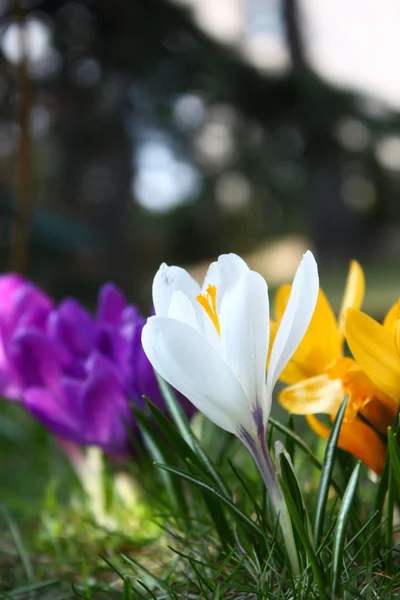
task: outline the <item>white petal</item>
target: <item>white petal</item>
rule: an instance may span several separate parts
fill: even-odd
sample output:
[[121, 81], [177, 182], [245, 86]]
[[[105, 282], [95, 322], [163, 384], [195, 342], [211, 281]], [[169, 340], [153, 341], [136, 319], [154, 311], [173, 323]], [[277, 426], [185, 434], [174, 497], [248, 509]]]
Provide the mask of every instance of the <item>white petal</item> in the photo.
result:
[[174, 292], [179, 290], [183, 292], [195, 307], [197, 295], [201, 293], [200, 285], [191, 277], [187, 271], [179, 267], [174, 266], [170, 267], [163, 263], [160, 267], [154, 278], [152, 291], [153, 295], [153, 302], [156, 314], [159, 316], [167, 316], [171, 298]]
[[203, 291], [205, 291], [210, 283], [217, 288], [217, 310], [219, 311], [224, 294], [228, 291], [231, 286], [235, 284], [239, 277], [250, 271], [244, 260], [234, 253], [221, 255], [216, 262], [211, 263], [208, 269], [203, 286]]
[[267, 419], [270, 409], [266, 396], [266, 364], [269, 341], [269, 305], [267, 284], [261, 275], [253, 271], [249, 271], [241, 276], [237, 282], [223, 298], [220, 315], [222, 352], [225, 360], [236, 375], [244, 390], [250, 404], [252, 412], [258, 408], [258, 417], [260, 417], [260, 412], [265, 413], [264, 423]]
[[274, 386], [284, 368], [294, 353], [302, 339], [307, 329], [315, 308], [318, 295], [319, 284], [317, 264], [312, 254], [309, 250], [304, 256], [296, 272], [287, 306], [278, 330], [271, 353], [267, 377], [267, 391], [270, 396]]
[[191, 327], [178, 321], [161, 317], [150, 317], [143, 330], [142, 337], [143, 348], [150, 362], [157, 372], [169, 383], [185, 396], [202, 412], [212, 421], [223, 429], [236, 434], [242, 426], [247, 432], [251, 426], [251, 420], [249, 408], [246, 397], [238, 381], [222, 358], [212, 347], [205, 338]]
[[194, 307], [192, 303], [186, 295], [182, 291], [178, 290], [173, 293], [170, 302], [168, 310], [168, 318], [177, 320], [187, 324], [199, 331], [199, 325], [197, 321]]

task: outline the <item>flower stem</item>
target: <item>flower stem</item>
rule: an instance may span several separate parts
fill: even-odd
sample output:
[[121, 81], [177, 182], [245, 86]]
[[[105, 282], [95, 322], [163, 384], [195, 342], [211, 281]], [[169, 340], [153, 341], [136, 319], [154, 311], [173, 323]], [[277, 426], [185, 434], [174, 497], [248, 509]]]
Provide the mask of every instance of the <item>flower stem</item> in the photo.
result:
[[276, 471], [267, 444], [265, 434], [255, 439], [246, 439], [245, 444], [253, 458], [259, 470], [271, 500], [272, 505], [276, 516], [279, 520], [279, 524], [281, 528], [288, 555], [294, 574], [298, 576], [300, 569], [290, 516], [286, 505], [281, 487], [278, 480]]

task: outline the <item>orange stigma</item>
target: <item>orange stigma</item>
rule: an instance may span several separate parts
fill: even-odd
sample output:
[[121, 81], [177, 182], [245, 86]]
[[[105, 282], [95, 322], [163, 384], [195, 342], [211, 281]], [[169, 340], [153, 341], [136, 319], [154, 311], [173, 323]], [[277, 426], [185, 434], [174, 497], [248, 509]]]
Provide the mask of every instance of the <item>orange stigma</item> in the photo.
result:
[[217, 311], [216, 299], [217, 289], [215, 286], [209, 284], [205, 293], [204, 294], [200, 294], [195, 298], [204, 309], [206, 313], [212, 322], [217, 332], [218, 336], [220, 336], [220, 326]]

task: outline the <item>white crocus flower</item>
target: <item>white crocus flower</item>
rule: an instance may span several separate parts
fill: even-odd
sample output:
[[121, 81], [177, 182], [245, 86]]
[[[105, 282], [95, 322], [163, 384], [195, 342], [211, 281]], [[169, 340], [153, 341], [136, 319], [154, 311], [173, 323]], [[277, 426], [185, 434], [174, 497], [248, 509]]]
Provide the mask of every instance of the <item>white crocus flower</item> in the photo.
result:
[[156, 371], [170, 384], [185, 396], [215, 424], [239, 437], [253, 456], [262, 475], [280, 519], [293, 567], [298, 568], [290, 521], [266, 442], [266, 428], [270, 412], [273, 389], [281, 373], [295, 351], [306, 331], [315, 308], [319, 285], [316, 261], [311, 252], [306, 252], [295, 275], [289, 300], [272, 348], [267, 373], [266, 368], [269, 344], [269, 304], [267, 284], [261, 275], [249, 269], [244, 261], [235, 254], [224, 255], [210, 265], [202, 289], [184, 269], [163, 264], [156, 275], [153, 284], [153, 300], [156, 316], [150, 317], [143, 330], [142, 341], [145, 352]]

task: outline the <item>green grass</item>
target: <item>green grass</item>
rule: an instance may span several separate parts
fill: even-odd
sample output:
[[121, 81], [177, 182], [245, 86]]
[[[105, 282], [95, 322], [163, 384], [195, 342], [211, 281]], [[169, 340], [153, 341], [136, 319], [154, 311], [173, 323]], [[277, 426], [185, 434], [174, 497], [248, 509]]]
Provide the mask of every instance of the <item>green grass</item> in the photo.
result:
[[281, 481], [295, 530], [301, 576], [293, 577], [278, 525], [274, 520], [268, 498], [253, 461], [239, 441], [199, 416], [195, 421], [193, 434], [172, 395], [168, 395], [172, 424], [150, 405], [151, 417], [139, 417], [146, 445], [128, 467], [134, 486], [134, 499], [125, 504], [109, 496], [115, 489], [116, 466], [107, 466], [104, 479], [110, 521], [99, 523], [93, 515], [91, 502], [84, 500], [72, 471], [56, 443], [25, 415], [20, 407], [4, 403], [0, 450], [3, 463], [1, 474], [2, 504], [7, 507], [0, 515], [0, 598], [58, 600], [72, 598], [123, 600], [138, 598], [265, 599], [398, 598], [400, 591], [399, 523], [396, 516], [399, 494], [400, 456], [395, 427], [390, 436], [390, 450], [384, 474], [377, 484], [371, 481], [365, 468], [335, 448], [341, 413], [326, 446], [312, 436], [301, 419], [283, 423], [281, 413], [270, 424], [270, 443], [280, 439], [290, 451], [291, 461], [280, 454]]

